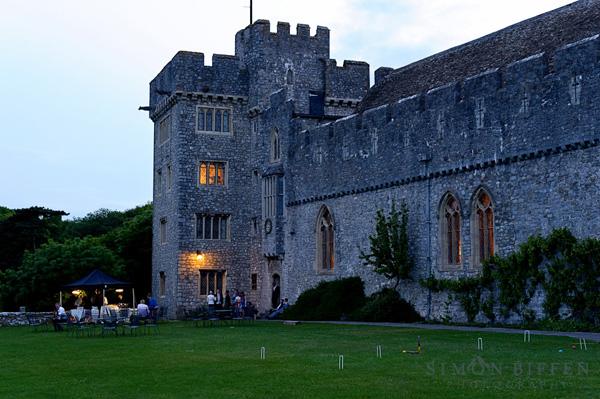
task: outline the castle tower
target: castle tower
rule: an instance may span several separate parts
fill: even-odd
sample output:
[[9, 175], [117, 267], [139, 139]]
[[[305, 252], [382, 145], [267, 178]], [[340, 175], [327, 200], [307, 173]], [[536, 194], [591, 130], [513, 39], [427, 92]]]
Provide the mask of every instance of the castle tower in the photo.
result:
[[[278, 23], [276, 33], [271, 33], [268, 21], [259, 20], [236, 34], [236, 56], [213, 55], [212, 66], [205, 65], [203, 53], [178, 52], [150, 84], [150, 118], [155, 122], [154, 137], [153, 291], [170, 316], [177, 316], [181, 311], [202, 305], [209, 291], [241, 290], [262, 309], [271, 308], [274, 290], [282, 280], [280, 264], [285, 255], [283, 249], [285, 219], [284, 202], [285, 168], [289, 126], [293, 118], [300, 119], [312, 125], [326, 118], [350, 114], [369, 87], [369, 69], [366, 63], [346, 62], [342, 68], [329, 58], [329, 30], [320, 26], [312, 37], [308, 25], [298, 25], [296, 34], [290, 34], [289, 23]], [[275, 114], [269, 111], [273, 96], [284, 96], [287, 111]]]

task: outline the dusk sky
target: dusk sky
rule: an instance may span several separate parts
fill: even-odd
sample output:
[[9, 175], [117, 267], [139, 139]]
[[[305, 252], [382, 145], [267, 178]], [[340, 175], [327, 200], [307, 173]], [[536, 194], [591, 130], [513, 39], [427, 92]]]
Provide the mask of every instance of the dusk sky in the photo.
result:
[[[36, 205], [67, 211], [73, 217], [80, 217], [99, 208], [126, 209], [152, 200], [152, 124], [146, 112], [137, 111], [138, 106], [148, 104], [148, 83], [178, 50], [203, 51], [208, 64], [213, 53], [234, 54], [234, 34], [249, 23], [248, 0], [199, 1], [195, 0], [110, 0], [100, 1], [62, 0], [0, 0], [3, 6], [0, 15], [0, 116], [2, 120], [0, 154], [0, 205], [16, 209]], [[294, 32], [296, 23], [310, 24], [313, 35], [318, 24], [331, 29], [331, 55], [340, 65], [344, 59], [363, 60], [371, 64], [371, 72], [381, 66], [398, 67], [570, 2], [562, 0], [428, 0], [301, 0], [254, 0], [254, 18], [271, 20], [271, 30], [276, 30], [276, 21], [289, 21]]]

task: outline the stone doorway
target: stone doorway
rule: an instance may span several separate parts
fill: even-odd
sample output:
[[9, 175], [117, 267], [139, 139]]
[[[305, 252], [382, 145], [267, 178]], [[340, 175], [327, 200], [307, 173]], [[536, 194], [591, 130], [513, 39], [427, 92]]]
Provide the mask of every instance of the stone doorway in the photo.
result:
[[277, 308], [280, 302], [281, 296], [281, 280], [279, 274], [276, 273], [272, 275], [272, 289], [271, 302], [272, 308]]

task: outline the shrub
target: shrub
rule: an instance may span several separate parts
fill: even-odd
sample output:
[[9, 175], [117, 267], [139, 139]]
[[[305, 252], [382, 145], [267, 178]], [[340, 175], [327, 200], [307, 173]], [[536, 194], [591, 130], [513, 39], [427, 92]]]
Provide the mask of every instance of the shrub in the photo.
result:
[[326, 282], [321, 282], [315, 287], [305, 291], [301, 294], [295, 304], [290, 306], [283, 314], [283, 318], [299, 320], [339, 320], [353, 313], [365, 303], [364, 285], [362, 281], [358, 276]]
[[371, 295], [367, 300], [364, 306], [357, 310], [353, 315], [353, 320], [380, 322], [414, 322], [422, 320], [421, 316], [417, 313], [412, 305], [400, 297], [399, 293], [395, 290], [390, 288], [384, 288], [384, 289]]

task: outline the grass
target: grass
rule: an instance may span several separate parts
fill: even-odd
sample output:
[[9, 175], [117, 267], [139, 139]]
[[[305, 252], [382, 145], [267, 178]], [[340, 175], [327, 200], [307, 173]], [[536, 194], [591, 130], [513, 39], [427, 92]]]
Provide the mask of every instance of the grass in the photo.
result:
[[[0, 398], [236, 398], [311, 398], [483, 398], [597, 398], [600, 387], [600, 345], [588, 342], [588, 351], [572, 350], [572, 338], [532, 336], [531, 344], [523, 344], [522, 335], [419, 330], [384, 327], [305, 324], [294, 326], [259, 322], [252, 326], [208, 328], [198, 328], [179, 322], [162, 325], [159, 336], [72, 338], [63, 333], [33, 332], [26, 328], [0, 328]], [[420, 355], [402, 354], [402, 349], [415, 350], [417, 334], [421, 336], [424, 352]], [[484, 341], [484, 352], [477, 351], [476, 340], [480, 335]], [[338, 370], [338, 354], [344, 354], [345, 370]], [[383, 347], [383, 358], [377, 360], [375, 347], [379, 344]], [[260, 346], [267, 348], [267, 360], [260, 360]]]

